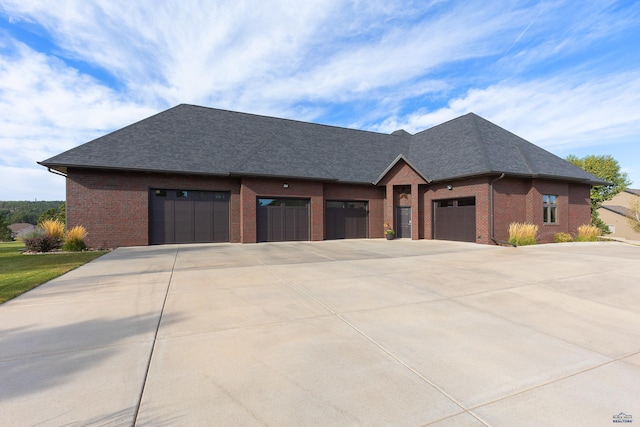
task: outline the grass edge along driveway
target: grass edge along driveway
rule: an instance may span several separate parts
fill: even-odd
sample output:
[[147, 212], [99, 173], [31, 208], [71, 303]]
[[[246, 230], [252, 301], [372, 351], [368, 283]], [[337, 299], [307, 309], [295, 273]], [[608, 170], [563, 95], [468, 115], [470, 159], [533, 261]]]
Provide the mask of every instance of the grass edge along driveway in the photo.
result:
[[66, 253], [54, 253], [26, 255], [21, 251], [24, 247], [23, 242], [0, 243], [0, 304], [18, 296], [40, 285], [101, 256], [106, 253], [97, 251]]

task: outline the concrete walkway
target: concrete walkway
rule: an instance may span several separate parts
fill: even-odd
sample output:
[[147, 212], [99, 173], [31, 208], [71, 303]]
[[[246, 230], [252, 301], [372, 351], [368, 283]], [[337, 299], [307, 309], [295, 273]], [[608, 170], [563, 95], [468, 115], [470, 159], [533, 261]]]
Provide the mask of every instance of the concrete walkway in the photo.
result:
[[616, 416], [640, 423], [640, 247], [615, 242], [558, 244], [511, 248], [451, 242], [361, 240], [243, 245], [218, 244], [122, 248], [0, 306], [0, 418], [2, 425], [21, 426], [305, 425], [398, 425], [469, 426], [612, 425]]

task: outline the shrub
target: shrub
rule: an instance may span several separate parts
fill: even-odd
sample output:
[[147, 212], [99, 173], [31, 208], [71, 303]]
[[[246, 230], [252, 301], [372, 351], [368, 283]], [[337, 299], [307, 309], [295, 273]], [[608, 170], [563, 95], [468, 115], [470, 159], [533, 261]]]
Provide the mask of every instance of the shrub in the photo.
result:
[[61, 221], [49, 219], [41, 222], [39, 226], [44, 232], [46, 236], [50, 237], [52, 239], [56, 242], [56, 247], [60, 247], [60, 243], [61, 243], [64, 237], [65, 231], [65, 225]]
[[42, 232], [35, 232], [33, 233], [29, 233], [29, 235], [23, 237], [22, 239], [25, 244], [26, 250], [32, 252], [48, 252], [59, 247], [59, 241], [55, 239], [50, 236], [46, 235]]
[[538, 230], [538, 226], [530, 223], [520, 223], [514, 222], [509, 225], [509, 243], [511, 243], [519, 246], [536, 244], [537, 242], [536, 238]]
[[63, 248], [66, 251], [81, 251], [86, 249], [87, 247], [84, 241], [87, 235], [87, 231], [85, 227], [81, 225], [77, 225], [79, 226], [75, 226], [66, 232], [65, 241]]
[[572, 242], [573, 240], [572, 236], [568, 233], [561, 232], [559, 233], [554, 234], [554, 242], [557, 243]]
[[87, 249], [86, 243], [85, 243], [83, 239], [73, 238], [68, 238], [65, 242], [63, 246], [63, 250], [71, 252], [79, 252]]
[[597, 241], [598, 237], [600, 234], [600, 229], [593, 225], [584, 224], [579, 226], [577, 230], [578, 236], [577, 234], [576, 241], [582, 242]]

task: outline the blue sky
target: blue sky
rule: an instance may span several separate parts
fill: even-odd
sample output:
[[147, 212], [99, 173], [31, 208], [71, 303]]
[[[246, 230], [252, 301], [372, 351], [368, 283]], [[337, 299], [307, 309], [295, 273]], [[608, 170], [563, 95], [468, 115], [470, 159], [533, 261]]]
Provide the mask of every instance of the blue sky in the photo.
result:
[[42, 1], [0, 0], [0, 200], [62, 200], [65, 196], [65, 180], [35, 163], [177, 104], [186, 103], [382, 132], [401, 129], [414, 133], [472, 111], [559, 156], [598, 154], [612, 154], [640, 189], [640, 1], [624, 1], [392, 1], [277, 0], [269, 1], [179, 1], [59, 0], [54, 3]]

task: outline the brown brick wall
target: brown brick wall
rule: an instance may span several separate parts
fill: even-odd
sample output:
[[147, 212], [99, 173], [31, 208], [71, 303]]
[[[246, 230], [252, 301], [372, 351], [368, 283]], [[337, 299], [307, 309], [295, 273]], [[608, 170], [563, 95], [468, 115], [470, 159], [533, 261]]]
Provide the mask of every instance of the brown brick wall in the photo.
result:
[[384, 210], [384, 222], [393, 227], [395, 226], [395, 207], [411, 207], [411, 221], [412, 225], [411, 229], [412, 239], [415, 240], [421, 238], [422, 228], [420, 221], [421, 217], [421, 209], [418, 208], [420, 197], [420, 186], [427, 182], [412, 168], [405, 161], [400, 161], [392, 167], [378, 184], [386, 187], [386, 194]]
[[508, 229], [511, 222], [526, 222], [528, 217], [527, 208], [527, 196], [531, 186], [531, 179], [524, 179], [504, 178], [494, 182], [494, 236], [496, 240], [508, 241], [509, 237]]
[[[553, 242], [553, 235], [560, 232], [569, 232], [569, 187], [567, 183], [563, 182], [546, 180], [534, 179], [528, 195], [528, 207], [530, 207], [527, 216], [529, 222], [538, 225], [538, 242], [543, 243]], [[558, 222], [555, 224], [544, 224], [543, 219], [543, 194], [557, 195], [558, 213]]]
[[[495, 183], [495, 238], [502, 240], [508, 240], [508, 227], [511, 222], [528, 222], [538, 225], [538, 242], [543, 243], [552, 242], [554, 234], [561, 232], [575, 233], [577, 227], [582, 224], [590, 222], [590, 215], [589, 200], [590, 186], [582, 184], [570, 184], [565, 182], [539, 179], [521, 179], [505, 178]], [[552, 194], [558, 196], [558, 224], [544, 224], [543, 217], [543, 194]]]
[[[489, 178], [483, 177], [471, 179], [454, 181], [429, 185], [426, 190], [422, 207], [424, 214], [423, 220], [424, 238], [429, 239], [433, 239], [433, 201], [446, 199], [468, 197], [475, 197], [476, 201], [476, 229], [477, 243], [492, 243], [490, 239], [489, 222]], [[452, 186], [451, 190], [448, 189], [448, 185]]]
[[[257, 240], [256, 217], [256, 197], [289, 197], [310, 199], [310, 240], [323, 240], [325, 236], [325, 200], [360, 200], [369, 202], [369, 238], [384, 238], [384, 223], [394, 224], [395, 206], [402, 205], [412, 206], [412, 239], [433, 237], [433, 200], [468, 197], [476, 197], [476, 234], [478, 243], [490, 244], [489, 189], [492, 176], [434, 184], [428, 184], [404, 162], [399, 162], [381, 182], [379, 186], [326, 183], [311, 181], [251, 177], [239, 178], [220, 178], [214, 177], [69, 169], [67, 183], [67, 226], [84, 225], [88, 231], [87, 244], [92, 247], [109, 247], [148, 245], [149, 229], [149, 190], [153, 188], [213, 191], [230, 191], [230, 241], [250, 243]], [[550, 242], [556, 232], [574, 232], [578, 226], [590, 222], [589, 186], [549, 180], [516, 179], [507, 177], [495, 182], [494, 206], [495, 238], [502, 240], [508, 240], [508, 226], [512, 221], [531, 222], [539, 226], [539, 242]], [[558, 194], [558, 225], [544, 225], [542, 217], [542, 194]]]
[[198, 190], [209, 191], [231, 191], [230, 210], [230, 242], [240, 242], [240, 196], [240, 182], [236, 179], [196, 176], [104, 171], [76, 169], [69, 168], [67, 176], [67, 226], [84, 225], [88, 230], [87, 244], [91, 247], [115, 248], [121, 246], [129, 246], [148, 245], [149, 231], [149, 189], [154, 188]]
[[590, 194], [590, 186], [578, 184], [569, 184], [569, 232], [575, 236], [577, 228], [581, 225], [591, 223]]

